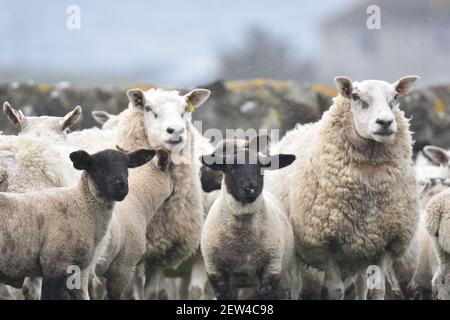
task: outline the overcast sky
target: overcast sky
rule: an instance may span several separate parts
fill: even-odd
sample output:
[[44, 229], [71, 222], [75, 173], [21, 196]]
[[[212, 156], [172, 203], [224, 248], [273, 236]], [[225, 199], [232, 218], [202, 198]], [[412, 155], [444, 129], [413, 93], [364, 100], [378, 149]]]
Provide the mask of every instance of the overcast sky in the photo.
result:
[[[64, 74], [84, 75], [91, 73], [92, 82], [122, 82], [117, 74], [122, 75], [125, 83], [131, 80], [183, 86], [214, 80], [219, 52], [243, 45], [243, 36], [249, 27], [259, 26], [288, 41], [298, 57], [315, 55], [319, 49], [318, 31], [321, 24], [333, 14], [341, 11], [354, 2], [341, 0], [323, 0], [319, 1], [301, 0], [248, 0], [244, 1], [204, 0], [187, 1], [183, 0], [154, 1], [142, 0], [117, 1], [99, 0], [64, 1], [44, 0], [22, 0], [14, 1], [0, 0], [0, 38], [2, 45], [0, 52], [0, 70], [9, 70], [9, 77], [25, 77], [40, 81], [43, 74], [56, 74], [55, 80], [62, 80]], [[66, 29], [67, 12], [68, 5], [78, 5], [81, 10], [81, 29], [76, 31]]]

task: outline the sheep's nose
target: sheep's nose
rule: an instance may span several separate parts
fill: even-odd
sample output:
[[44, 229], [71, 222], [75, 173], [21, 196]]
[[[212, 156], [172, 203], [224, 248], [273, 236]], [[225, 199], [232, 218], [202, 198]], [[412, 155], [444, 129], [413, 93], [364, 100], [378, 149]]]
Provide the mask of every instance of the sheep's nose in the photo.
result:
[[248, 187], [244, 187], [244, 189], [247, 194], [252, 196], [256, 194], [256, 187], [252, 186], [246, 186]]
[[384, 128], [385, 128], [385, 129], [390, 127], [390, 126], [393, 122], [392, 118], [391, 120], [389, 120], [377, 119], [376, 122], [378, 124]]
[[177, 128], [179, 129], [171, 127], [167, 127], [167, 130], [166, 128], [167, 133], [171, 134], [175, 134], [180, 135], [183, 133], [184, 133], [185, 128], [183, 127]]
[[124, 181], [120, 179], [116, 179], [114, 183], [115, 189], [117, 190], [121, 190], [125, 188], [125, 183]]

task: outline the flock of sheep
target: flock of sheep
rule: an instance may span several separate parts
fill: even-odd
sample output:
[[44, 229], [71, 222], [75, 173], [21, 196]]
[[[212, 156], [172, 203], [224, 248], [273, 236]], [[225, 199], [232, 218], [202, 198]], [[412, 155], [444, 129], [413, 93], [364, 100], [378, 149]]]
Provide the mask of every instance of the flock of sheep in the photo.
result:
[[[0, 135], [0, 296], [9, 299], [365, 299], [450, 299], [450, 183], [449, 152], [434, 146], [426, 147], [413, 163], [410, 123], [399, 107], [399, 97], [405, 96], [414, 86], [419, 77], [409, 76], [392, 83], [374, 80], [354, 82], [345, 77], [334, 78], [339, 94], [317, 123], [298, 125], [278, 142], [271, 143], [268, 136], [257, 136], [250, 139], [225, 139], [214, 146], [192, 125], [192, 113], [210, 97], [210, 91], [197, 88], [182, 96], [177, 91], [158, 89], [128, 91], [129, 107], [117, 116], [99, 110], [92, 115], [103, 127], [67, 132], [82, 114], [79, 105], [63, 117], [27, 116], [4, 102], [4, 114], [19, 131], [18, 135]], [[177, 278], [167, 276], [165, 271], [176, 268], [189, 259], [189, 272]]]

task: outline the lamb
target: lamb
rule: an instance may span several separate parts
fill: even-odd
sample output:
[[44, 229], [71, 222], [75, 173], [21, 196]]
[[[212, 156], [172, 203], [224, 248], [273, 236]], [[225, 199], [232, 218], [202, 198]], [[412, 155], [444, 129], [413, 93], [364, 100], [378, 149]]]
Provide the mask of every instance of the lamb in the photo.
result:
[[204, 141], [191, 122], [192, 112], [206, 101], [210, 94], [210, 90], [200, 89], [195, 89], [182, 96], [176, 91], [157, 89], [151, 89], [145, 92], [139, 89], [132, 89], [127, 92], [130, 102], [129, 107], [133, 114], [128, 122], [131, 127], [122, 132], [135, 132], [124, 136], [118, 135], [117, 144], [126, 149], [131, 142], [137, 145], [143, 144], [155, 149], [168, 150], [173, 165], [170, 171], [174, 187], [174, 193], [163, 205], [154, 216], [147, 229], [147, 243], [145, 276], [148, 289], [153, 279], [158, 279], [164, 269], [176, 267], [195, 252], [199, 245], [201, 230], [203, 223], [203, 208], [199, 175], [199, 157], [204, 145]]
[[[151, 150], [140, 150], [127, 154], [114, 150], [107, 150], [91, 155], [81, 150], [69, 154], [75, 168], [83, 171], [77, 185], [73, 187], [50, 189], [22, 194], [0, 193], [0, 250], [1, 254], [0, 265], [0, 281], [14, 285], [21, 284], [25, 276], [43, 276], [42, 299], [87, 299], [87, 289], [88, 271], [96, 255], [96, 251], [108, 228], [115, 202], [124, 200], [128, 192], [128, 168], [138, 167], [149, 161], [156, 153]], [[80, 286], [70, 289], [67, 282], [69, 269], [73, 267], [79, 268]]]
[[[144, 257], [146, 245], [146, 229], [155, 213], [167, 199], [171, 196], [173, 189], [168, 166], [168, 152], [158, 149], [156, 162], [152, 161], [131, 172], [129, 178], [129, 192], [127, 198], [115, 206], [109, 230], [95, 267], [95, 274], [107, 278], [107, 293], [110, 300], [132, 297], [124, 295], [132, 292], [130, 286], [139, 261]], [[140, 288], [143, 290], [143, 283]]]
[[[270, 149], [274, 153], [291, 153], [296, 155], [297, 161], [288, 168], [272, 172], [268, 176], [270, 189], [286, 208], [293, 225], [296, 241], [296, 252], [302, 262], [325, 271], [323, 297], [341, 300], [344, 296], [344, 279], [374, 264], [380, 267], [381, 282], [374, 291], [374, 299], [384, 299], [386, 272], [392, 269], [392, 262], [404, 254], [409, 245], [417, 226], [419, 208], [412, 157], [412, 140], [408, 121], [399, 109], [398, 97], [406, 95], [418, 80], [418, 76], [407, 76], [392, 84], [383, 81], [371, 80], [354, 83], [347, 77], [335, 77], [335, 83], [339, 92], [332, 105], [317, 123], [303, 125], [287, 133], [285, 138]], [[358, 277], [357, 297], [364, 300], [367, 295], [366, 277]]]
[[[204, 257], [206, 272], [218, 299], [238, 299], [238, 289], [242, 287], [258, 287], [257, 296], [261, 299], [297, 299], [300, 292], [300, 286], [293, 276], [298, 279], [294, 249], [294, 234], [288, 218], [275, 198], [269, 193], [263, 191], [264, 182], [262, 169], [282, 168], [291, 164], [295, 159], [294, 155], [284, 154], [268, 157], [250, 149], [242, 149], [231, 155], [215, 155], [215, 158], [202, 157], [203, 163], [214, 170], [221, 170], [224, 174], [220, 196], [214, 203], [206, 219], [201, 240], [201, 249]], [[238, 162], [238, 158], [245, 159], [245, 163]]]

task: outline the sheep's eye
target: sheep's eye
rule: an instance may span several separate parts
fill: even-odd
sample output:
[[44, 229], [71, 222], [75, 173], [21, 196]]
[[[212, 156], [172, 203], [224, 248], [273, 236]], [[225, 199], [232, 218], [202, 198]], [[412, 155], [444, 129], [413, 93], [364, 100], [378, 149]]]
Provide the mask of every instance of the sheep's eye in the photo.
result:
[[184, 113], [188, 113], [189, 111], [189, 109], [186, 105], [184, 112]]
[[158, 116], [151, 108], [150, 106], [145, 106], [145, 111], [148, 112], [152, 112], [155, 118], [159, 117]]
[[351, 96], [353, 101], [359, 101], [360, 99], [360, 98], [358, 94], [352, 94], [352, 96]]
[[395, 94], [394, 99], [394, 101], [397, 101], [399, 97], [399, 94]]

